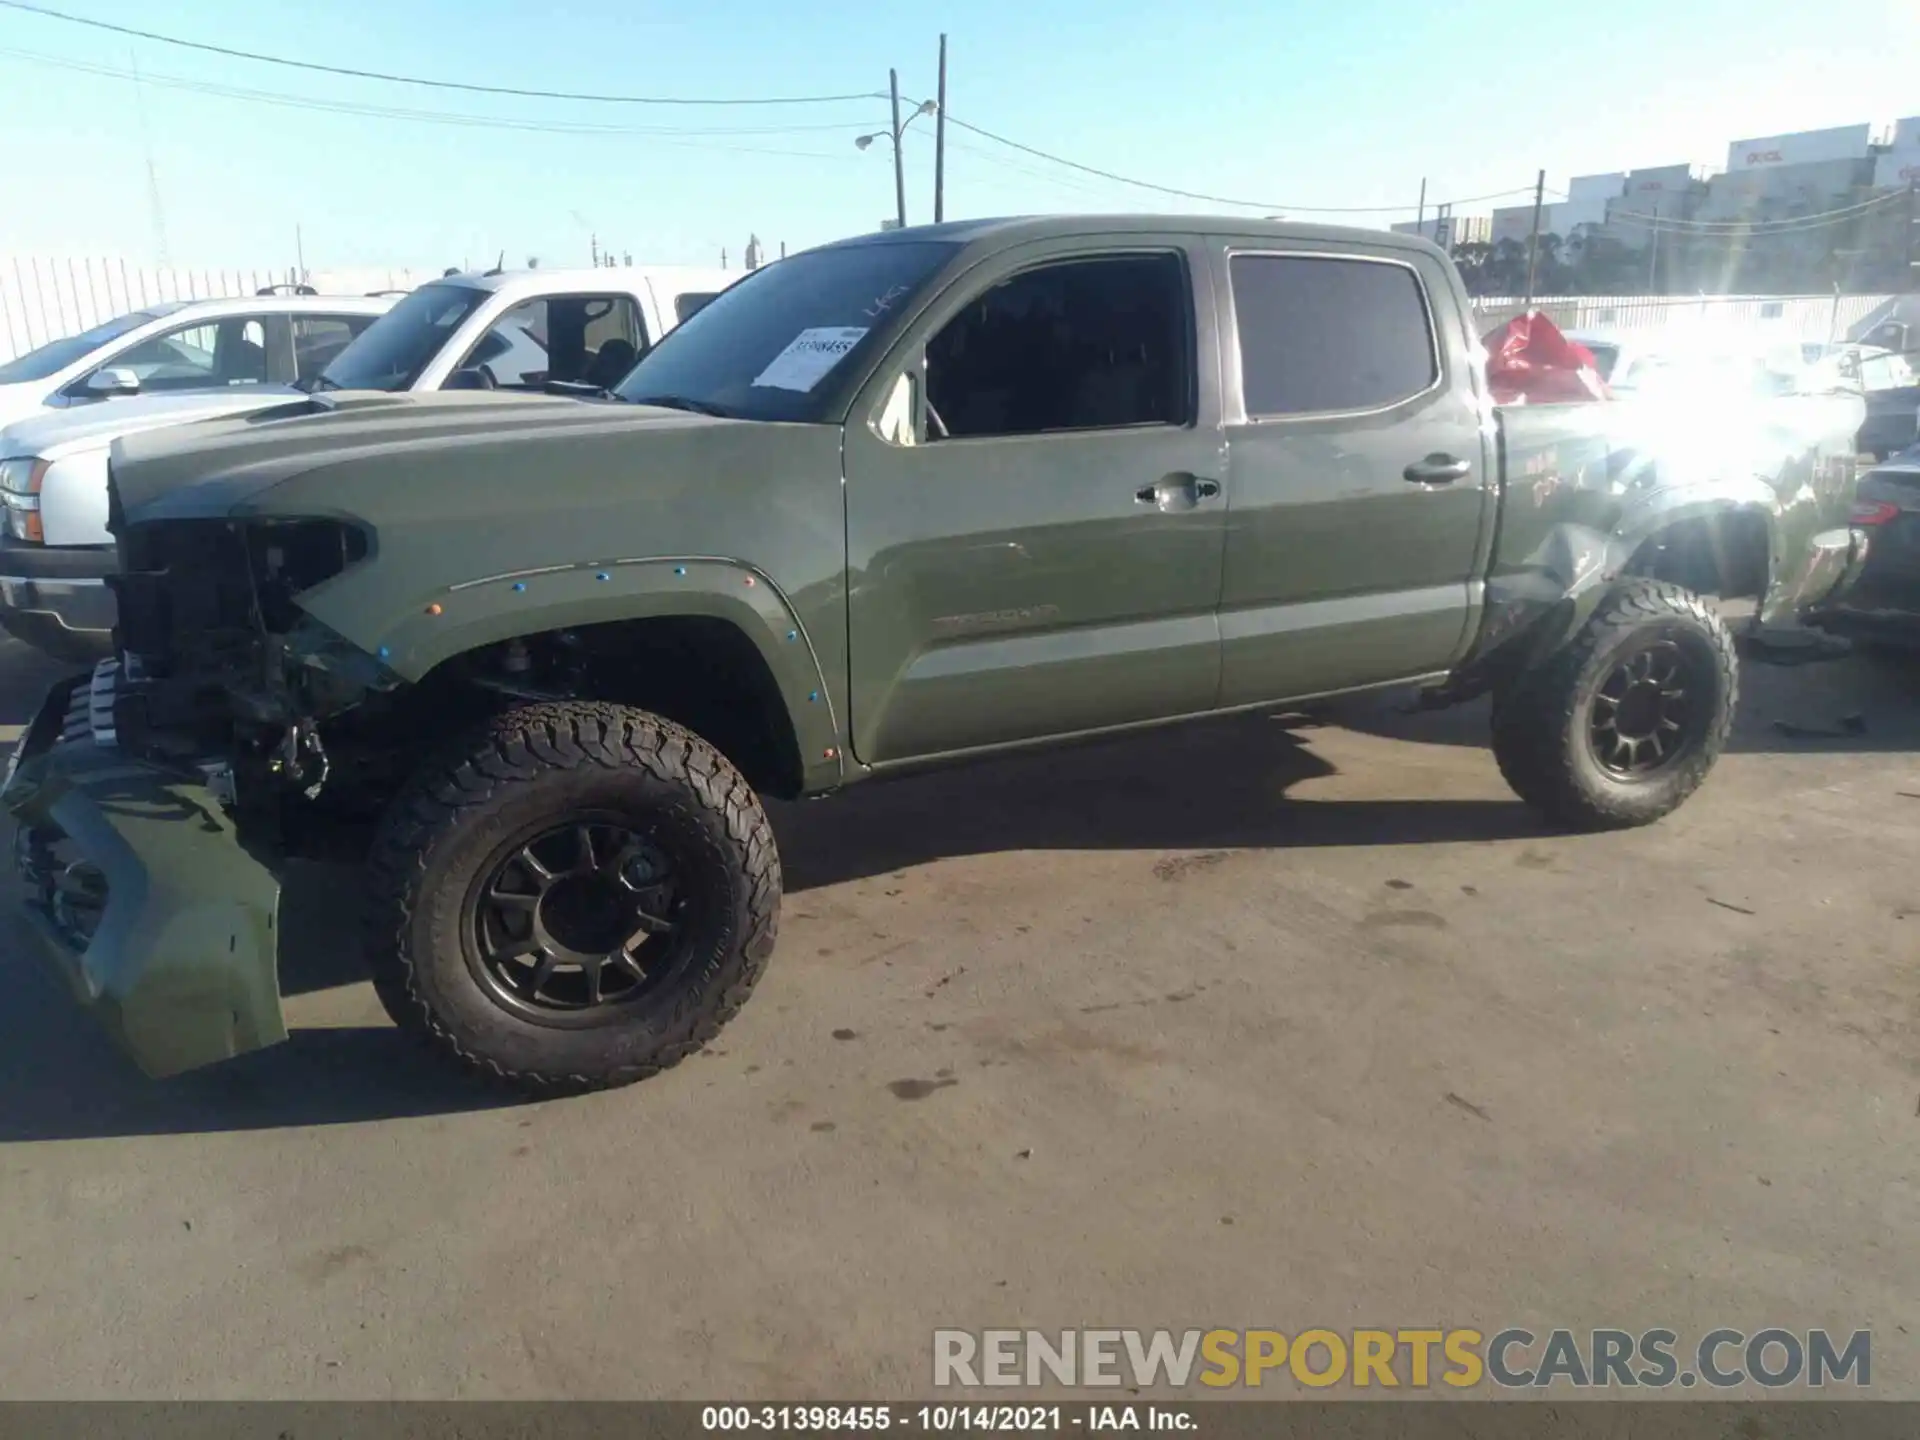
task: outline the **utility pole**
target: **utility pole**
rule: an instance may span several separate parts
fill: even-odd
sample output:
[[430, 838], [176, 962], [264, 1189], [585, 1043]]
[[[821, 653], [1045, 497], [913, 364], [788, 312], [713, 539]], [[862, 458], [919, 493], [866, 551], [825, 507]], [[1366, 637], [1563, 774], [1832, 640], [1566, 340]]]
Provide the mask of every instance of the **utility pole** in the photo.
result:
[[296, 255], [299, 272], [300, 283], [305, 283], [307, 273], [304, 261], [303, 239], [301, 226], [296, 223]]
[[1422, 177], [1420, 188], [1416, 220], [1416, 233], [1422, 233], [1421, 228], [1424, 223], [1424, 216], [1427, 185], [1427, 179]]
[[904, 178], [902, 131], [900, 116], [897, 70], [890, 69], [890, 85], [894, 168], [896, 184], [896, 215], [899, 228], [906, 228], [906, 212]]
[[1532, 225], [1529, 239], [1524, 304], [1525, 310], [1531, 311], [1534, 295], [1537, 256], [1544, 192], [1545, 170], [1538, 171], [1532, 216]]
[[156, 245], [158, 265], [162, 268], [168, 268], [170, 261], [161, 192], [144, 106], [144, 89], [140, 79], [137, 57], [130, 48], [130, 62], [132, 66], [137, 119], [146, 161], [149, 206]]
[[936, 145], [933, 219], [936, 225], [944, 220], [944, 149], [947, 103], [947, 36], [943, 32], [939, 38], [939, 52], [936, 119]]
[[1660, 229], [1659, 201], [1657, 197], [1653, 203], [1650, 231], [1649, 258], [1647, 289], [1649, 295], [1657, 294], [1657, 263]]

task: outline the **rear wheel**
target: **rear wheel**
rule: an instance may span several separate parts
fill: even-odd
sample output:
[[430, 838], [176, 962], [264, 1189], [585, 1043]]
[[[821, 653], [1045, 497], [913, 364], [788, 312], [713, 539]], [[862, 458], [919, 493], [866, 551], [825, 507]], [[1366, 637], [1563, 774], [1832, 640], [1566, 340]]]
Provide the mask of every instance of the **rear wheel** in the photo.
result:
[[1666, 582], [1635, 578], [1620, 585], [1569, 644], [1537, 669], [1522, 674], [1494, 703], [1493, 747], [1503, 774], [1518, 795], [1557, 822], [1583, 830], [1645, 825], [1673, 811], [1697, 788], [1717, 759], [1730, 732], [1738, 690], [1734, 643], [1724, 624], [1698, 596]]
[[540, 1094], [570, 1093], [630, 1083], [668, 1067], [710, 1040], [746, 1000], [774, 946], [780, 890], [776, 845], [759, 802], [738, 772], [705, 741], [658, 716], [610, 705], [569, 703], [531, 705], [500, 718], [414, 781], [385, 819], [370, 862], [374, 894], [371, 945], [377, 991], [394, 1021], [465, 1067]]

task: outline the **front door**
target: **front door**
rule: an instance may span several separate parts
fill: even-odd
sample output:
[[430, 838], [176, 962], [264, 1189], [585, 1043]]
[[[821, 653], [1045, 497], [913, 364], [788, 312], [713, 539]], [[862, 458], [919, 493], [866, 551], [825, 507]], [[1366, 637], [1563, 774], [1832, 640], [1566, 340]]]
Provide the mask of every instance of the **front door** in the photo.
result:
[[846, 434], [851, 727], [856, 758], [875, 765], [1206, 710], [1214, 704], [1219, 683], [1218, 604], [1225, 505], [1215, 375], [1202, 375], [1198, 357], [1217, 355], [1210, 324], [1202, 347], [1193, 318], [1213, 305], [1203, 256], [1191, 256], [1181, 237], [1144, 237], [1122, 248], [1091, 250], [1056, 241], [998, 258], [960, 280], [919, 319], [855, 405]]
[[1223, 705], [1304, 697], [1432, 674], [1452, 667], [1472, 638], [1497, 490], [1477, 408], [1466, 337], [1457, 323], [1439, 324], [1433, 294], [1447, 300], [1450, 283], [1439, 261], [1416, 252], [1355, 255], [1342, 249], [1241, 250], [1225, 243], [1216, 250], [1216, 278], [1230, 293], [1228, 332], [1223, 338], [1231, 506], [1222, 599]]

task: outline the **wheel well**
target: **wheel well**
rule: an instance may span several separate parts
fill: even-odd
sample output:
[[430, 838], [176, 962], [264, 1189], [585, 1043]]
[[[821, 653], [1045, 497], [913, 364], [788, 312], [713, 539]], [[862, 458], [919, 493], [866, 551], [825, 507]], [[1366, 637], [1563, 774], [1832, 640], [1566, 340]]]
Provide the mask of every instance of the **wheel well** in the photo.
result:
[[757, 791], [784, 799], [798, 795], [804, 782], [798, 740], [776, 679], [755, 643], [731, 621], [703, 616], [673, 616], [601, 623], [533, 634], [468, 652], [438, 666], [417, 689], [453, 703], [458, 695], [492, 695], [489, 708], [544, 699], [593, 699], [642, 708], [684, 725], [721, 750]]
[[1694, 593], [1727, 598], [1762, 597], [1771, 577], [1770, 536], [1765, 516], [1757, 510], [1726, 510], [1678, 521], [1649, 536], [1636, 553], [1628, 572], [1674, 583]]
[[591, 697], [631, 705], [670, 718], [699, 734], [727, 756], [756, 790], [785, 799], [799, 794], [803, 781], [798, 741], [776, 679], [758, 648], [736, 624], [714, 617], [682, 616], [603, 623], [570, 631], [592, 658], [583, 678]]

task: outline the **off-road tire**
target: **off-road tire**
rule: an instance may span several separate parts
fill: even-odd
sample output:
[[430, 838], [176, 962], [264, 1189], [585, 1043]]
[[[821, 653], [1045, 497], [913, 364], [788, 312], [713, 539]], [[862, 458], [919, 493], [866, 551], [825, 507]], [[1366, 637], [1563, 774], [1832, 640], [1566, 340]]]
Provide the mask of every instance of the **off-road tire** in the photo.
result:
[[[1617, 829], [1649, 824], [1672, 812], [1698, 788], [1722, 751], [1732, 726], [1737, 698], [1737, 661], [1734, 642], [1724, 623], [1700, 597], [1672, 583], [1635, 577], [1621, 583], [1569, 643], [1495, 695], [1491, 741], [1500, 770], [1515, 793], [1555, 823], [1579, 830]], [[1671, 762], [1641, 778], [1613, 774], [1602, 764], [1588, 735], [1597, 694], [1618, 665], [1642, 646], [1672, 640], [1689, 662], [1690, 682], [1701, 690], [1697, 730]]]
[[[774, 949], [782, 885], [776, 843], [758, 798], [734, 766], [709, 744], [679, 725], [645, 712], [607, 703], [565, 702], [532, 704], [497, 717], [421, 770], [389, 808], [369, 856], [369, 952], [378, 996], [396, 1024], [470, 1072], [543, 1097], [623, 1086], [653, 1075], [705, 1046], [745, 1003]], [[531, 1023], [491, 995], [474, 973], [468, 903], [498, 846], [548, 817], [557, 824], [582, 811], [628, 814], [668, 826], [699, 867], [712, 918], [678, 982], [616, 1023], [569, 1029]]]

